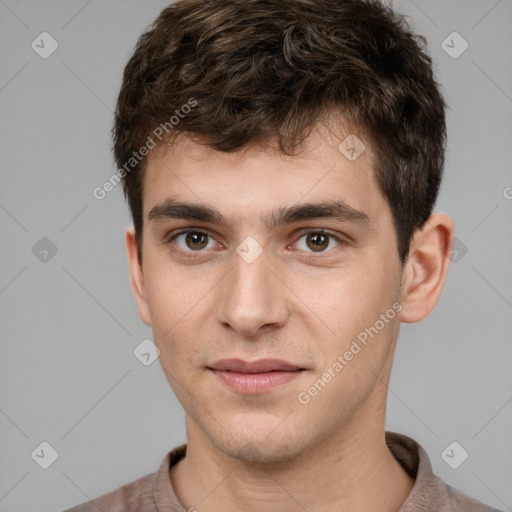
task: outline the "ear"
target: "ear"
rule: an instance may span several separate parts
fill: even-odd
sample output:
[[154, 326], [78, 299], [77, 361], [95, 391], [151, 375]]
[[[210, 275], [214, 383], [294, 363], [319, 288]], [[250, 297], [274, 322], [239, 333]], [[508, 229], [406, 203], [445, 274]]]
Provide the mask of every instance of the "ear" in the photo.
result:
[[416, 231], [410, 246], [409, 256], [404, 266], [402, 284], [401, 303], [403, 307], [399, 316], [401, 322], [411, 323], [422, 320], [432, 311], [440, 296], [445, 280], [453, 248], [453, 235], [454, 231], [453, 222], [449, 216], [443, 213], [435, 213], [430, 216], [421, 230]]
[[151, 327], [151, 319], [147, 302], [145, 288], [143, 272], [137, 253], [137, 243], [135, 235], [135, 230], [133, 226], [127, 228], [125, 238], [126, 247], [129, 269], [131, 286], [137, 303], [139, 316], [143, 323]]

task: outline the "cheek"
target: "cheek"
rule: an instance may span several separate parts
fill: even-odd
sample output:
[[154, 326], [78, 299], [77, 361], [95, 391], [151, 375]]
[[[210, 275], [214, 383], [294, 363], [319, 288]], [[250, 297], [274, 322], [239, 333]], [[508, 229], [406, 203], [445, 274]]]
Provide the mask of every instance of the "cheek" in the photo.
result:
[[160, 357], [161, 363], [171, 364], [179, 353], [188, 351], [194, 345], [188, 342], [194, 341], [194, 334], [198, 332], [197, 321], [193, 322], [194, 317], [201, 306], [200, 299], [202, 295], [191, 285], [192, 281], [187, 281], [175, 273], [171, 272], [167, 269], [158, 270], [158, 267], [150, 267], [154, 269], [146, 276], [146, 297], [150, 312], [155, 343], [161, 351]]
[[[383, 266], [367, 264], [330, 274], [328, 278], [302, 281], [308, 291], [305, 302], [311, 319], [316, 323], [315, 316], [321, 320], [320, 327], [323, 333], [314, 339], [322, 372], [332, 366], [340, 355], [351, 359], [342, 373], [346, 376], [337, 381], [347, 378], [358, 380], [360, 374], [369, 364], [376, 372], [388, 354], [390, 346], [396, 334], [396, 312], [391, 308], [396, 301], [396, 278], [391, 271], [385, 272]], [[383, 321], [380, 315], [385, 315], [389, 309], [390, 313]]]
[[392, 296], [389, 292], [391, 288], [389, 280], [383, 275], [382, 271], [376, 272], [365, 266], [364, 268], [351, 267], [337, 272], [333, 271], [321, 277], [302, 279], [302, 289], [297, 294], [318, 318], [332, 331], [336, 334], [347, 333], [352, 328], [363, 327], [370, 321], [375, 321], [380, 313], [385, 311]]
[[145, 270], [146, 295], [154, 327], [158, 329], [159, 333], [168, 331], [189, 313], [194, 314], [194, 308], [208, 288], [203, 271], [202, 276], [196, 276], [197, 272], [193, 265], [188, 266], [180, 265], [171, 259], [165, 248], [148, 247], [147, 256], [147, 266]]
[[[336, 421], [353, 410], [368, 397], [387, 363], [397, 331], [397, 312], [391, 307], [395, 303], [389, 278], [372, 277], [368, 272], [345, 279], [340, 279], [323, 288], [323, 293], [318, 293], [313, 296], [314, 301], [310, 306], [330, 329], [323, 330], [326, 334], [313, 339], [316, 354], [320, 363], [302, 390], [306, 399], [310, 399], [316, 409], [331, 411], [332, 421]], [[332, 411], [333, 402], [339, 403], [339, 408], [336, 412]]]

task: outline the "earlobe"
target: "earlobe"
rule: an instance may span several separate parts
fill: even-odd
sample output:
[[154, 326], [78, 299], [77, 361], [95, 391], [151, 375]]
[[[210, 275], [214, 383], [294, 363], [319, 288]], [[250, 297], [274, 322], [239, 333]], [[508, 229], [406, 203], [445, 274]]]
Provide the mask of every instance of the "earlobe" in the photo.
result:
[[146, 294], [143, 271], [137, 255], [137, 241], [135, 235], [135, 230], [133, 226], [127, 228], [125, 235], [125, 240], [128, 262], [131, 287], [134, 294], [138, 309], [139, 316], [143, 323], [151, 327], [151, 317], [150, 317], [148, 304], [146, 298]]
[[409, 256], [403, 270], [402, 293], [401, 301], [403, 308], [399, 317], [400, 321], [410, 323], [419, 321], [426, 317], [432, 311], [440, 296], [445, 281], [453, 247], [453, 222], [449, 216], [443, 213], [437, 213], [431, 215], [422, 228], [416, 232], [410, 246]]

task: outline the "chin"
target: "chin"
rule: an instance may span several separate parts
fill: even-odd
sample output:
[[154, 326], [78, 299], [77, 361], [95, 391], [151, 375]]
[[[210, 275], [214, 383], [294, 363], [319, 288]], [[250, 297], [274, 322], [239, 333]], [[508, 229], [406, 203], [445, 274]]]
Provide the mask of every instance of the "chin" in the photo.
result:
[[231, 436], [224, 434], [220, 437], [209, 435], [210, 442], [220, 451], [226, 455], [240, 461], [253, 464], [258, 463], [263, 464], [285, 462], [295, 458], [302, 452], [300, 440], [295, 436], [291, 436], [290, 433], [282, 431], [277, 435], [269, 436], [268, 433], [273, 429], [255, 432], [252, 436], [248, 428], [237, 432], [233, 431]]

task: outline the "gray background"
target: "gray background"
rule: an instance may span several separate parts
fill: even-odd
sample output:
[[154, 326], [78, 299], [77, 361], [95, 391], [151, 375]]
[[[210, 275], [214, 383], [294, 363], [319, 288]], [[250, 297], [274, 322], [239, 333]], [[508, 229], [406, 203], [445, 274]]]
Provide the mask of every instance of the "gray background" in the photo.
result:
[[[122, 70], [139, 35], [166, 5], [164, 1], [89, 0], [47, 1], [0, 0], [0, 225], [3, 249], [0, 270], [1, 357], [0, 362], [0, 511], [7, 512], [55, 511], [88, 500], [157, 469], [166, 451], [185, 441], [184, 415], [157, 362], [146, 368], [132, 352], [152, 332], [139, 319], [129, 284], [123, 234], [130, 221], [120, 186], [99, 202], [91, 193], [116, 171], [110, 151], [110, 127]], [[408, 16], [414, 30], [427, 36], [438, 79], [448, 102], [449, 147], [445, 182], [437, 207], [454, 218], [459, 249], [437, 308], [424, 322], [402, 326], [390, 388], [386, 428], [415, 437], [429, 453], [435, 472], [449, 483], [502, 510], [512, 510], [512, 342], [512, 198], [512, 146], [512, 1], [450, 1], [400, 0], [393, 5]], [[447, 466], [440, 454], [453, 440], [469, 451], [469, 457], [457, 470]], [[42, 31], [48, 31], [60, 46], [48, 59], [42, 59], [30, 46]], [[58, 450], [58, 459], [45, 471], [30, 456], [43, 440]], [[470, 44], [467, 50], [455, 60], [440, 45], [455, 30]], [[32, 251], [43, 236], [49, 238], [58, 251], [42, 262]]]

